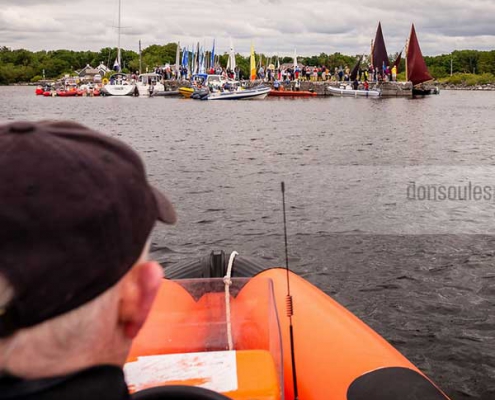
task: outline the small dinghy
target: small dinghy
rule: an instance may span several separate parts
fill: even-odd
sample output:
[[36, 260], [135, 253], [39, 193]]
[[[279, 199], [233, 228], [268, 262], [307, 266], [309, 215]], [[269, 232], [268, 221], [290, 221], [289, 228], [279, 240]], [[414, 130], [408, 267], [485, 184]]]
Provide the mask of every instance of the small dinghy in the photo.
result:
[[273, 89], [269, 92], [269, 96], [280, 97], [313, 97], [317, 96], [317, 93], [313, 91], [309, 91], [289, 90], [273, 90]]
[[180, 90], [165, 90], [161, 91], [154, 91], [151, 97], [175, 97], [180, 95], [182, 94], [178, 91]]
[[179, 87], [178, 92], [179, 90], [179, 94], [186, 98], [190, 98], [191, 96], [194, 92], [194, 88], [192, 87]]
[[377, 90], [369, 90], [359, 89], [355, 90], [350, 86], [340, 86], [339, 88], [331, 86], [327, 86], [327, 93], [333, 96], [357, 97], [381, 97], [381, 91]]

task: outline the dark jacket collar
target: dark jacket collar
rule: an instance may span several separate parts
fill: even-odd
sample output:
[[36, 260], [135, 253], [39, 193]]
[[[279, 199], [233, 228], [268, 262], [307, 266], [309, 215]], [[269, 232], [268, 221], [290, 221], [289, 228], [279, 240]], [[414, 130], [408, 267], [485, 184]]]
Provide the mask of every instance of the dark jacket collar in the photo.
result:
[[0, 375], [0, 400], [95, 400], [129, 400], [129, 396], [122, 369], [115, 366], [104, 365], [94, 367], [66, 376], [34, 380], [25, 380], [9, 375]]

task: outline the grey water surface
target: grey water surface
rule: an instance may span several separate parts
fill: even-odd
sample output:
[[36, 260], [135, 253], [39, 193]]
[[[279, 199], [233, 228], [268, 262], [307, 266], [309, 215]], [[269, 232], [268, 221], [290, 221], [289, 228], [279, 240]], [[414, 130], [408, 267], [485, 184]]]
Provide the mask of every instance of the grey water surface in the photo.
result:
[[168, 193], [178, 210], [179, 222], [174, 228], [157, 226], [153, 234], [152, 256], [165, 266], [221, 249], [256, 258], [268, 265], [284, 265], [284, 256], [280, 182], [286, 183], [290, 267], [343, 304], [393, 344], [454, 400], [471, 399], [495, 400], [495, 92], [443, 91], [440, 95], [416, 99], [395, 98], [381, 99], [321, 98], [291, 100], [267, 98], [263, 101], [212, 102], [173, 98], [45, 98], [34, 95], [34, 87], [4, 87], [0, 89], [0, 120], [72, 119], [119, 138], [134, 147], [144, 157], [150, 181]]

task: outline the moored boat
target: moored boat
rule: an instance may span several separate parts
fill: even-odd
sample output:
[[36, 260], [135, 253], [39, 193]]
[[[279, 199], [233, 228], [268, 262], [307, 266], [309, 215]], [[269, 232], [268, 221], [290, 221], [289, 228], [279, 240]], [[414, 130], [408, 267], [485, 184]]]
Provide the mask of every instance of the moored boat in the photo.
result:
[[155, 92], [162, 92], [166, 89], [161, 81], [162, 77], [156, 73], [143, 73], [138, 76], [136, 84], [136, 87], [140, 96], [145, 96], [149, 97], [153, 96]]
[[73, 88], [63, 88], [56, 91], [56, 95], [60, 97], [73, 97], [78, 95], [77, 89], [75, 87]]
[[102, 89], [102, 93], [106, 95], [113, 96], [132, 96], [136, 94], [136, 85], [133, 83], [131, 83], [126, 74], [120, 73], [116, 73], [111, 76], [108, 84], [104, 85]]
[[152, 93], [152, 97], [173, 97], [178, 96], [182, 93], [179, 92], [179, 90], [163, 90], [161, 91], [155, 91]]
[[186, 98], [190, 98], [191, 96], [194, 92], [194, 88], [190, 87], [179, 87], [178, 91], [179, 93], [180, 94]]
[[121, 29], [121, 0], [119, 0], [118, 5], [118, 25], [117, 27], [118, 35], [117, 56], [114, 63], [113, 68], [117, 73], [111, 76], [109, 82], [103, 86], [101, 92], [103, 95], [116, 96], [130, 96], [138, 94], [136, 86], [134, 82], [130, 82], [130, 80], [126, 74], [122, 73], [122, 62], [120, 41]]
[[222, 76], [217, 74], [213, 74], [199, 73], [200, 74], [195, 74], [191, 77], [190, 84], [192, 86], [187, 86], [179, 87], [179, 93], [183, 96], [187, 98], [193, 97], [194, 98], [202, 98], [205, 91], [205, 89], [211, 91], [218, 91], [222, 90], [225, 86], [237, 86], [239, 82], [230, 79], [226, 79]]
[[381, 92], [378, 90], [369, 90], [359, 89], [355, 90], [350, 86], [340, 86], [339, 88], [331, 86], [327, 86], [327, 91], [330, 95], [335, 96], [358, 97], [371, 97], [376, 98], [381, 96]]
[[190, 98], [198, 100], [206, 100], [210, 94], [210, 89], [207, 87], [197, 87], [193, 89], [195, 90], [194, 91], [191, 95]]
[[[306, 280], [284, 269], [276, 268], [262, 269], [259, 265], [239, 258], [239, 264], [234, 252], [227, 265], [225, 256], [214, 255], [209, 262], [190, 263], [165, 274], [193, 279], [164, 280], [146, 323], [134, 342], [124, 369], [129, 386], [132, 391], [145, 394], [147, 388], [161, 386], [165, 392], [168, 385], [185, 385], [184, 393], [187, 399], [187, 387], [196, 386], [222, 393], [232, 399], [258, 399], [271, 400], [301, 398], [307, 400], [356, 400], [369, 399], [392, 400], [448, 400], [447, 396], [407, 359], [362, 321]], [[290, 283], [291, 301], [288, 301], [288, 279]]]
[[412, 24], [409, 38], [407, 42], [406, 55], [406, 80], [411, 82], [413, 85], [413, 95], [421, 95], [419, 96], [434, 94], [439, 94], [439, 90], [437, 87], [425, 86], [425, 83], [434, 79], [429, 72], [420, 48], [415, 29], [414, 24]]
[[230, 91], [230, 90], [214, 92], [210, 93], [207, 97], [207, 100], [262, 100], [266, 98], [271, 89], [265, 86], [259, 86], [247, 89], [239, 88], [235, 90]]
[[273, 90], [273, 89], [269, 92], [268, 96], [279, 97], [313, 97], [317, 96], [317, 93], [313, 91], [309, 91], [287, 90]]
[[439, 94], [440, 92], [439, 88], [437, 87], [429, 87], [421, 85], [417, 85], [419, 86], [414, 86], [412, 89], [413, 96], [424, 96], [428, 95]]

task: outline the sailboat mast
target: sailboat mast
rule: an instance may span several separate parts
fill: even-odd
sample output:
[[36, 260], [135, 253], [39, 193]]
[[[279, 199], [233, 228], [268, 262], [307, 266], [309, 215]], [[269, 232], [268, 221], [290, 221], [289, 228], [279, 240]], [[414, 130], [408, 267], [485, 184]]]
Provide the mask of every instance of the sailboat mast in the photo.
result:
[[118, 47], [117, 60], [119, 68], [120, 70], [121, 68], [121, 45], [120, 41], [121, 31], [121, 0], [119, 0], [118, 15], [118, 28], [117, 26], [118, 32]]
[[139, 74], [143, 73], [142, 72], [142, 53], [141, 40], [139, 40]]
[[409, 56], [408, 52], [409, 50], [409, 39], [406, 40], [405, 51], [405, 68], [406, 82], [409, 81], [409, 72], [408, 68]]

